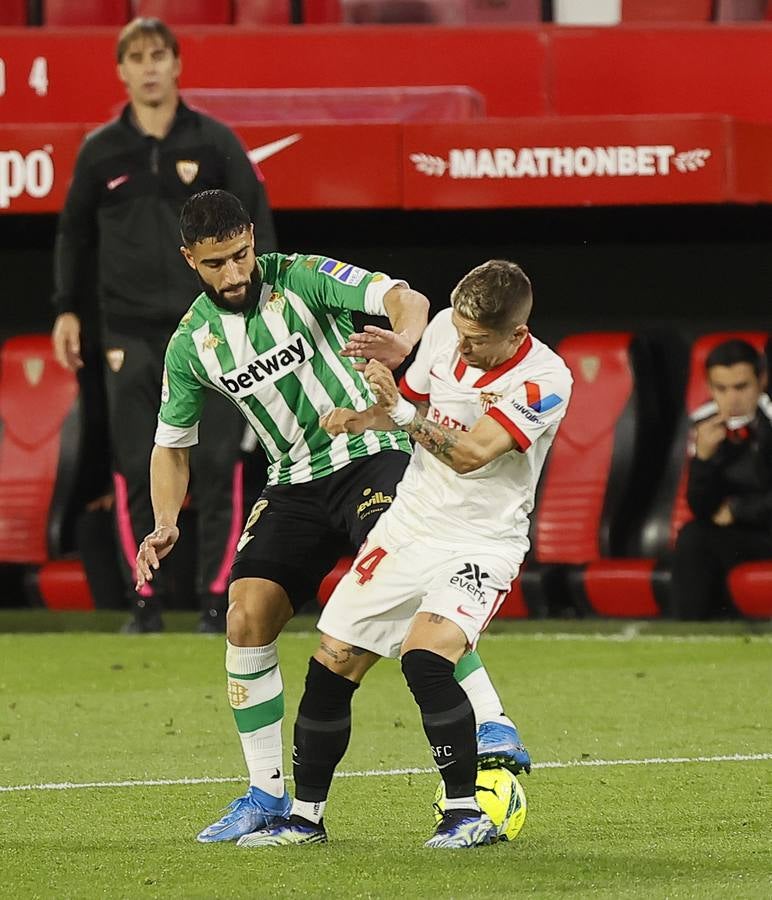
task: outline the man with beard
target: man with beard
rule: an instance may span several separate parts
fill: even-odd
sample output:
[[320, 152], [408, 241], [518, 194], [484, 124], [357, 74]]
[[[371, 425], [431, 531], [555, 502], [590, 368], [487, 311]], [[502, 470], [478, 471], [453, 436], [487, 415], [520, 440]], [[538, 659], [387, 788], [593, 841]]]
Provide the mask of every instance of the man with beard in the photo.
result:
[[[96, 263], [102, 334], [97, 338], [107, 364], [104, 371], [113, 458], [116, 518], [127, 593], [132, 603], [134, 616], [125, 630], [141, 632], [156, 631], [162, 627], [161, 612], [170, 587], [163, 578], [137, 595], [132, 589], [138, 538], [153, 528], [148, 479], [149, 452], [155, 427], [164, 349], [181, 316], [195, 295], [195, 282], [178, 251], [179, 212], [186, 198], [207, 188], [226, 188], [241, 198], [255, 224], [255, 242], [261, 252], [275, 249], [275, 236], [264, 189], [236, 136], [224, 125], [185, 106], [176, 87], [181, 65], [177, 39], [159, 19], [135, 19], [122, 30], [117, 43], [117, 74], [126, 86], [129, 101], [118, 118], [89, 135], [82, 146], [59, 224], [55, 250], [55, 302], [58, 312], [52, 335], [56, 359], [75, 372], [88, 363], [84, 378], [99, 377], [100, 360], [86, 352], [96, 327], [88, 303]], [[208, 405], [202, 442], [192, 455], [192, 501], [198, 513], [197, 588], [201, 631], [224, 631], [228, 568], [243, 517], [240, 452], [244, 424], [232, 405], [218, 398]]]
[[[221, 394], [238, 407], [261, 442], [269, 459], [268, 484], [245, 523], [230, 576], [226, 661], [228, 692], [250, 777], [249, 792], [232, 803], [223, 817], [198, 834], [201, 842], [233, 841], [288, 814], [290, 802], [284, 787], [281, 733], [284, 703], [276, 640], [295, 611], [315, 596], [320, 582], [347, 546], [360, 547], [380, 514], [390, 506], [410, 456], [409, 437], [400, 430], [329, 436], [319, 419], [339, 406], [364, 411], [375, 399], [354, 357], [376, 359], [393, 370], [406, 358], [426, 327], [429, 301], [403, 282], [322, 256], [265, 254], [255, 257], [253, 227], [238, 199], [224, 191], [208, 191], [188, 199], [181, 213], [182, 254], [199, 275], [203, 291], [183, 317], [167, 348], [161, 409], [151, 460], [151, 490], [156, 527], [141, 544], [137, 558], [138, 590], [151, 580], [179, 537], [177, 520], [188, 482], [188, 452], [197, 441], [206, 388]], [[531, 763], [476, 654], [455, 672], [471, 703], [480, 727], [477, 751], [486, 758], [525, 768]], [[305, 685], [315, 698], [302, 717], [304, 728], [328, 734], [331, 754], [342, 754], [348, 741], [351, 699], [357, 685], [311, 660]], [[393, 332], [368, 325], [363, 333], [353, 333], [352, 311], [389, 317]]]

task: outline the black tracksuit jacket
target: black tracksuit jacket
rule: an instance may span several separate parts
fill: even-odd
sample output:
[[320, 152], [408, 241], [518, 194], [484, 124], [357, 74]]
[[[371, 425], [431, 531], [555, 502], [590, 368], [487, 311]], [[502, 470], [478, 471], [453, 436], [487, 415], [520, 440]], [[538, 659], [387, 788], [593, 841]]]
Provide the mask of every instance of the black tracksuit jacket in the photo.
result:
[[194, 274], [180, 254], [179, 213], [186, 198], [199, 191], [216, 188], [228, 190], [241, 199], [255, 226], [256, 253], [275, 250], [275, 235], [265, 192], [235, 134], [222, 123], [191, 109], [180, 100], [170, 132], [161, 140], [142, 134], [134, 123], [129, 104], [118, 118], [97, 129], [86, 138], [77, 158], [73, 179], [59, 220], [54, 255], [55, 294], [54, 303], [58, 312], [84, 313], [84, 296], [93, 280], [93, 269], [97, 265], [98, 287], [103, 323], [107, 330], [125, 334], [156, 334], [165, 329], [170, 334], [200, 289]]

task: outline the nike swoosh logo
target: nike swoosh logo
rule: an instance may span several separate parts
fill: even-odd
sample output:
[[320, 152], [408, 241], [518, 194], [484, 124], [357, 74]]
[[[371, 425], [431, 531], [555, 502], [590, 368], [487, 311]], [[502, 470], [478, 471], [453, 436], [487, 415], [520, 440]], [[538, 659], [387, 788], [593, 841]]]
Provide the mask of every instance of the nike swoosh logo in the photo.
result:
[[462, 615], [472, 618], [477, 618], [474, 614], [467, 612], [460, 604], [457, 608], [457, 612]]
[[444, 769], [452, 765], [456, 762], [454, 759], [453, 761], [443, 764], [437, 764], [437, 768], [440, 770]]
[[111, 191], [128, 181], [130, 176], [127, 174], [118, 177], [107, 182], [107, 188]]
[[289, 147], [301, 139], [302, 135], [299, 132], [273, 142], [254, 148], [248, 151], [247, 155], [253, 165], [259, 164], [266, 159]]

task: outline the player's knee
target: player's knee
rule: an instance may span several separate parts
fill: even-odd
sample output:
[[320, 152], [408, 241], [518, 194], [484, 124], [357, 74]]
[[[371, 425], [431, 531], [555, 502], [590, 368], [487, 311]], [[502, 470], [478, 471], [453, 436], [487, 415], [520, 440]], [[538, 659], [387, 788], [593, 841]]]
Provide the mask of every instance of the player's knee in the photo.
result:
[[453, 662], [429, 650], [414, 649], [406, 652], [402, 657], [401, 664], [403, 673], [409, 687], [421, 709], [432, 707], [437, 699], [443, 696], [448, 690], [458, 686], [453, 677], [455, 666]]
[[256, 584], [255, 580], [241, 579], [231, 584], [229, 592], [229, 606], [227, 616], [227, 637], [230, 642], [239, 646], [263, 646], [275, 641], [283, 627], [292, 615], [292, 609], [286, 594], [278, 585]]

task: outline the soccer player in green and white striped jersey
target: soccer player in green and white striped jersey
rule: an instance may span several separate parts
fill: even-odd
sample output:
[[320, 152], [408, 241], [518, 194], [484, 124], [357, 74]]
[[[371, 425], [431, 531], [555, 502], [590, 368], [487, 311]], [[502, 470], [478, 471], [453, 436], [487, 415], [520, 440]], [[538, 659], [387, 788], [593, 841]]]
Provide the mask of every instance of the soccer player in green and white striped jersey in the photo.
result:
[[[410, 457], [410, 445], [403, 431], [331, 436], [320, 427], [320, 418], [337, 406], [365, 410], [375, 399], [353, 358], [377, 359], [394, 369], [406, 358], [427, 324], [428, 300], [401, 281], [320, 256], [268, 254], [255, 258], [251, 222], [237, 198], [223, 191], [207, 191], [188, 199], [181, 214], [182, 252], [199, 277], [203, 290], [181, 321], [167, 348], [159, 421], [151, 461], [151, 491], [156, 529], [143, 540], [137, 558], [137, 584], [140, 589], [178, 540], [177, 518], [188, 486], [188, 451], [196, 443], [205, 390], [215, 390], [238, 406], [269, 457], [268, 484], [252, 510], [238, 544], [230, 576], [226, 661], [228, 693], [250, 776], [249, 792], [232, 803], [223, 817], [198, 835], [200, 842], [234, 840], [287, 814], [290, 802], [284, 787], [281, 733], [284, 701], [275, 640], [294, 611], [316, 595], [319, 584], [349, 544], [359, 548], [382, 511], [388, 508]], [[350, 704], [356, 685], [311, 658], [307, 683], [310, 707], [299, 717], [300, 726], [327, 734], [324, 753], [339, 761], [348, 744]], [[501, 705], [479, 660], [465, 664], [464, 679], [476, 685], [481, 719]], [[352, 311], [388, 316], [393, 332], [368, 325], [363, 333], [353, 333]]]

